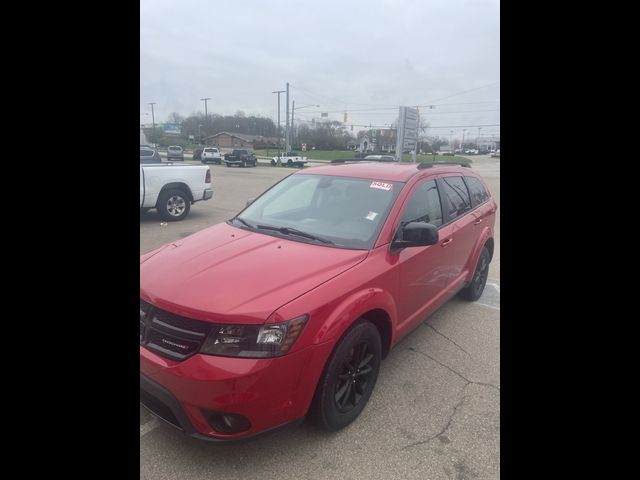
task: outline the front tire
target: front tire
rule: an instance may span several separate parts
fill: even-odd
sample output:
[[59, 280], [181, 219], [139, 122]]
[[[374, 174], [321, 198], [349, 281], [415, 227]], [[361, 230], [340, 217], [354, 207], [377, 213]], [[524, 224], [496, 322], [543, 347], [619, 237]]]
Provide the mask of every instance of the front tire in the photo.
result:
[[362, 320], [349, 330], [338, 343], [325, 368], [319, 382], [314, 398], [311, 410], [311, 414], [316, 424], [322, 428], [330, 431], [334, 431], [344, 428], [357, 418], [366, 405], [372, 393], [378, 376], [382, 350], [380, 336], [377, 329], [372, 323]]
[[179, 221], [184, 219], [189, 214], [191, 203], [188, 195], [183, 190], [175, 189], [169, 189], [160, 194], [157, 205], [157, 210], [162, 219], [168, 222]]
[[490, 254], [486, 246], [484, 246], [481, 251], [471, 283], [460, 292], [460, 297], [468, 301], [477, 301], [481, 296], [485, 287], [488, 276], [488, 272], [490, 260]]

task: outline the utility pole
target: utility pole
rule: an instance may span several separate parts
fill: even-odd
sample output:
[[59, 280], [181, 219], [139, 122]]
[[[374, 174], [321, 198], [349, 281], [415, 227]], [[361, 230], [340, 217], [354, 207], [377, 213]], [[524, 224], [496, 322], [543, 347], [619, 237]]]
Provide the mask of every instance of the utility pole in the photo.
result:
[[294, 118], [295, 108], [295, 100], [292, 101], [291, 121], [291, 133], [292, 131], [291, 140], [292, 140], [291, 143], [293, 144], [295, 140]]
[[271, 93], [276, 93], [277, 95], [278, 101], [278, 105], [277, 109], [278, 113], [278, 148], [280, 152], [281, 137], [280, 108], [280, 94], [286, 92], [284, 91], [274, 91]]
[[154, 109], [154, 105], [158, 102], [150, 102], [149, 105], [151, 105], [152, 111], [152, 124], [154, 130], [155, 128], [155, 124]]
[[476, 147], [479, 154], [480, 147], [479, 143], [480, 135], [480, 131], [482, 127], [478, 127], [478, 137], [476, 143]]
[[464, 138], [466, 130], [467, 129], [463, 129], [462, 132], [463, 132], [461, 146], [460, 144], [460, 149], [463, 150], [464, 148]]
[[290, 149], [289, 148], [289, 84], [287, 81], [286, 86], [286, 115], [285, 138], [285, 153], [288, 153]]
[[207, 101], [211, 99], [212, 98], [208, 97], [206, 98], [202, 98], [201, 100], [205, 102], [205, 119], [209, 120], [208, 119], [207, 102]]

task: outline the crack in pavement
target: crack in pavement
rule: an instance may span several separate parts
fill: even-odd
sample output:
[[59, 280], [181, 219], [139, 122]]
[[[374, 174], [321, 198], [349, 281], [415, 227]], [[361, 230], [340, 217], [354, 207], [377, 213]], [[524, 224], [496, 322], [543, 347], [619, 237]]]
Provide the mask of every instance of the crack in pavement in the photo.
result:
[[[401, 451], [419, 445], [427, 444], [444, 434], [449, 429], [458, 410], [470, 395], [463, 395], [463, 397], [456, 403], [450, 416], [449, 416], [445, 425], [437, 434], [433, 435], [426, 439], [411, 443], [401, 448]], [[466, 377], [449, 366], [439, 361], [431, 356], [412, 347], [409, 347], [408, 350], [415, 352], [428, 358], [450, 371], [466, 382], [460, 391], [464, 392], [468, 386], [472, 384], [484, 386], [496, 389], [498, 391], [500, 391], [500, 387], [492, 384], [482, 382], [478, 382], [470, 380]]]
[[430, 324], [426, 322], [423, 322], [423, 326], [424, 325], [430, 328], [439, 335], [446, 339], [450, 342], [452, 343], [465, 353], [471, 358], [471, 354], [453, 340], [443, 334]]
[[447, 369], [469, 384], [481, 385], [496, 389], [496, 390], [500, 391], [500, 387], [489, 383], [479, 382], [471, 380], [466, 377], [451, 367], [441, 362], [430, 355], [420, 351], [412, 347], [409, 347], [408, 350], [415, 352], [428, 358], [437, 363], [443, 367]]
[[[425, 440], [418, 441], [410, 444], [402, 448], [401, 450], [405, 450], [412, 447], [419, 445], [426, 444], [432, 441], [445, 433], [450, 427], [454, 417], [457, 412], [458, 408], [460, 408], [464, 402], [469, 396], [465, 394], [458, 402], [454, 407], [452, 412], [447, 421], [446, 425], [436, 434], [432, 436]], [[463, 387], [463, 391], [464, 389], [470, 384], [467, 384]]]

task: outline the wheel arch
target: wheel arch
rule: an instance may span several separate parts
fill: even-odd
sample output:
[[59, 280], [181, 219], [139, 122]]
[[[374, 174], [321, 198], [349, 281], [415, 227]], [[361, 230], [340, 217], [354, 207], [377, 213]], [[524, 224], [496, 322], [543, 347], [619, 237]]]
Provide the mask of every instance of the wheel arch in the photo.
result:
[[493, 257], [494, 249], [494, 241], [492, 231], [487, 226], [483, 231], [479, 238], [473, 251], [468, 261], [467, 268], [468, 273], [466, 279], [466, 283], [470, 282], [472, 278], [483, 247], [487, 246], [490, 256], [490, 261]]
[[158, 195], [158, 200], [162, 194], [166, 191], [172, 189], [177, 189], [183, 191], [187, 195], [190, 202], [194, 203], [194, 198], [190, 188], [186, 183], [182, 182], [170, 182], [172, 183], [165, 184], [160, 191]]

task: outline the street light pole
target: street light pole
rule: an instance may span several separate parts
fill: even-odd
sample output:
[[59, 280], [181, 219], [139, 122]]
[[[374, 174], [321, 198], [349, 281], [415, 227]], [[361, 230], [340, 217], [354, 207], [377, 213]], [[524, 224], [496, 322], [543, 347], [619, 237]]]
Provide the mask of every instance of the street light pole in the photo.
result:
[[199, 139], [199, 144], [202, 145], [202, 141], [201, 130], [202, 125], [200, 124], [198, 125]]
[[152, 113], [152, 124], [154, 130], [155, 128], [155, 124], [154, 109], [154, 105], [158, 102], [150, 102], [149, 105], [151, 105]]
[[479, 147], [480, 133], [480, 131], [482, 127], [478, 127], [478, 136], [476, 144], [476, 149], [478, 150], [478, 154], [480, 149]]
[[[294, 128], [294, 113], [296, 109], [295, 104], [295, 99], [292, 103], [291, 123], [291, 130], [293, 135], [295, 131]], [[308, 105], [304, 105], [300, 107], [296, 108], [299, 109], [310, 107], [320, 107], [320, 105], [317, 105], [312, 104]]]
[[286, 86], [286, 112], [285, 135], [285, 153], [287, 153], [288, 155], [289, 149], [289, 84], [287, 81]]
[[281, 91], [273, 91], [272, 93], [278, 94], [277, 95], [277, 99], [278, 105], [277, 109], [278, 113], [278, 148], [280, 152], [281, 135], [281, 131], [280, 112], [280, 94], [286, 92], [283, 90]]
[[461, 130], [463, 131], [462, 140], [460, 147], [461, 150], [464, 149], [464, 138], [466, 130], [466, 129]]

